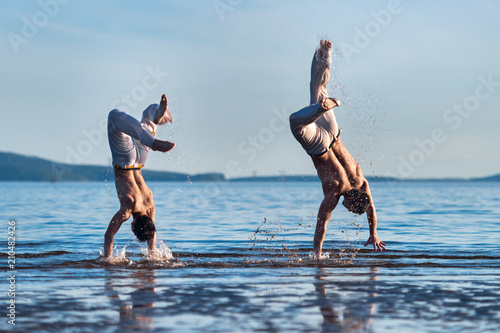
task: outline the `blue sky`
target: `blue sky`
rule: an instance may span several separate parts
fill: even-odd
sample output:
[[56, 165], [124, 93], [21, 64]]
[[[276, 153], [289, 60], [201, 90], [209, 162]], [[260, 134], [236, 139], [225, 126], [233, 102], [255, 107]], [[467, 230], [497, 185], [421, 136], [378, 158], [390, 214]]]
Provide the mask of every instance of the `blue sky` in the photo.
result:
[[46, 0], [41, 1], [1, 1], [0, 6], [1, 62], [0, 105], [1, 109], [0, 150], [42, 157], [62, 162], [105, 165], [110, 163], [110, 153], [103, 124], [110, 110], [118, 106], [137, 118], [149, 104], [158, 102], [162, 93], [167, 93], [174, 123], [158, 130], [157, 137], [175, 142], [177, 147], [169, 154], [151, 152], [147, 165], [149, 169], [189, 172], [223, 172], [230, 177], [278, 174], [311, 174], [315, 172], [311, 161], [289, 132], [287, 115], [307, 105], [310, 62], [315, 48], [321, 38], [331, 39], [335, 48], [329, 93], [344, 103], [336, 111], [344, 143], [363, 168], [365, 175], [389, 175], [407, 178], [422, 177], [473, 177], [500, 173], [499, 136], [500, 110], [500, 38], [499, 1], [252, 1], [247, 0], [185, 1], [106, 1]]

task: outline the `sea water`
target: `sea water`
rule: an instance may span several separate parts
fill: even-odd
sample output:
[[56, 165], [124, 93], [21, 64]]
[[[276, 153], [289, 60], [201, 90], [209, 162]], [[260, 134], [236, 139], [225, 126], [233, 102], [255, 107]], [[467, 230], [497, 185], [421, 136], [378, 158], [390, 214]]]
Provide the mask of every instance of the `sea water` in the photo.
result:
[[[0, 329], [24, 332], [114, 332], [118, 331], [227, 332], [279, 331], [390, 332], [498, 332], [500, 319], [500, 184], [469, 182], [373, 182], [371, 187], [377, 210], [379, 237], [388, 244], [387, 251], [380, 253], [363, 246], [369, 234], [365, 216], [355, 217], [339, 204], [329, 223], [324, 248], [329, 257], [318, 262], [310, 257], [317, 211], [322, 197], [320, 182], [213, 183], [149, 182], [154, 197], [159, 245], [157, 254], [151, 258], [144, 246], [133, 239], [129, 221], [124, 223], [115, 238], [114, 259], [100, 259], [104, 233], [111, 218], [119, 207], [113, 182], [68, 183], [4, 182], [0, 184], [2, 194], [1, 209], [2, 282], [0, 286]], [[15, 248], [8, 250], [9, 222], [15, 225]], [[13, 323], [8, 307], [13, 301], [15, 306]], [[14, 274], [14, 284], [7, 281]]]

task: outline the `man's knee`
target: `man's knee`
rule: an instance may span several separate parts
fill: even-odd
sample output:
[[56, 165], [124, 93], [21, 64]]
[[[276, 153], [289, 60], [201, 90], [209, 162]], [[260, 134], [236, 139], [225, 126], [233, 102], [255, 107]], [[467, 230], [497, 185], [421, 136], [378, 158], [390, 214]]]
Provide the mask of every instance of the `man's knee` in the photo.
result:
[[122, 112], [118, 109], [114, 109], [110, 111], [108, 115], [108, 120], [112, 120], [117, 118], [119, 114], [119, 112]]
[[296, 113], [292, 113], [289, 117], [289, 122], [291, 126], [296, 125], [299, 117], [298, 116]]
[[123, 116], [124, 112], [118, 109], [114, 109], [110, 111], [108, 115], [108, 124], [116, 122]]
[[291, 114], [289, 117], [289, 121], [291, 132], [296, 136], [300, 136], [303, 128], [304, 126], [302, 125], [301, 120], [299, 116], [295, 114]]

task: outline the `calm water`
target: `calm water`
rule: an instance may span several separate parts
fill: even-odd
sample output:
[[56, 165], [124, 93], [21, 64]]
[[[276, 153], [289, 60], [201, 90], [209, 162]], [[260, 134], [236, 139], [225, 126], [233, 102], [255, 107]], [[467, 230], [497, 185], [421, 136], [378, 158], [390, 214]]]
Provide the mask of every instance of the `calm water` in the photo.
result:
[[[320, 183], [149, 183], [156, 203], [158, 238], [171, 248], [174, 259], [146, 261], [138, 243], [133, 241], [129, 222], [123, 225], [115, 240], [119, 257], [113, 265], [98, 259], [105, 230], [118, 205], [113, 183], [18, 183], [0, 182], [1, 192], [2, 249], [6, 249], [8, 220], [16, 220], [16, 327], [7, 324], [8, 288], [7, 250], [2, 250], [1, 316], [0, 329], [30, 332], [52, 331], [56, 332], [191, 331], [214, 332], [240, 331], [381, 332], [498, 332], [500, 319], [500, 184], [476, 183], [371, 183], [379, 218], [379, 237], [388, 244], [388, 252], [376, 253], [362, 247], [369, 234], [365, 217], [355, 218], [339, 205], [329, 225], [325, 250], [331, 254], [329, 259], [319, 262], [309, 259], [316, 215], [321, 196]], [[168, 255], [168, 249], [163, 245], [163, 254]]]

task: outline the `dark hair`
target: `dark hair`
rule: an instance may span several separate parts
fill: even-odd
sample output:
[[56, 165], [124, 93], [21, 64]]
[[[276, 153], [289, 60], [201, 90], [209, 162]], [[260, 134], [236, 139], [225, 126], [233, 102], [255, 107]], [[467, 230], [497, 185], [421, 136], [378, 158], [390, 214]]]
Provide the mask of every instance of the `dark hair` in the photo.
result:
[[134, 225], [132, 229], [134, 233], [139, 241], [139, 242], [143, 242], [149, 240], [153, 238], [156, 231], [156, 229], [153, 221], [150, 217], [145, 215], [141, 215], [136, 219]]
[[362, 190], [358, 189], [353, 189], [347, 192], [346, 192], [344, 196], [348, 196], [351, 200], [351, 210], [356, 214], [361, 215], [365, 213], [368, 208], [370, 204], [370, 198], [366, 192]]

